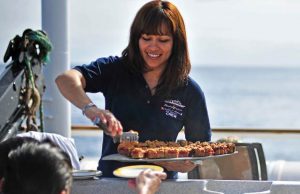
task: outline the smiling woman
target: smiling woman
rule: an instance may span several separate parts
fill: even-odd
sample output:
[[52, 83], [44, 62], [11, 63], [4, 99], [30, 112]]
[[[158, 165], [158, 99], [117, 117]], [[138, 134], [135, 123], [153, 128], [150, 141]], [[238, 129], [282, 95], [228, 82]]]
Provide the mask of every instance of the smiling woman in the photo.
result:
[[[138, 132], [140, 141], [152, 140], [175, 141], [180, 131], [185, 127], [185, 138], [190, 141], [210, 141], [211, 132], [204, 94], [200, 87], [189, 75], [191, 67], [187, 44], [186, 33], [183, 18], [175, 5], [167, 1], [159, 1], [155, 0], [147, 3], [140, 8], [135, 17], [130, 29], [129, 43], [123, 51], [121, 57], [103, 57], [96, 60], [87, 65], [78, 66], [58, 76], [56, 82], [62, 94], [77, 107], [81, 109], [92, 102], [85, 92], [101, 92], [105, 99], [105, 110], [95, 106], [85, 109], [85, 116], [91, 120], [100, 119], [107, 127], [104, 132], [102, 157], [112, 154], [117, 153], [117, 146], [113, 143], [112, 138], [123, 131], [133, 130]], [[191, 170], [196, 164], [190, 163], [187, 169], [187, 163], [177, 162], [161, 163], [160, 165], [173, 171], [168, 171], [168, 178], [177, 178], [177, 171], [184, 172]], [[102, 171], [104, 176], [112, 177], [113, 170], [127, 164], [116, 161], [110, 162], [100, 159], [98, 169]]]

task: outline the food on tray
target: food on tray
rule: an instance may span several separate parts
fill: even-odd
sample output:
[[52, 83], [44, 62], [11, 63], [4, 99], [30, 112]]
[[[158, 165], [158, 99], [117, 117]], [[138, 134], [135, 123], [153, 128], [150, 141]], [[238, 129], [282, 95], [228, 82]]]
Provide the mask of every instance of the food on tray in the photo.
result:
[[204, 147], [197, 147], [193, 149], [194, 151], [194, 156], [199, 157], [205, 157], [206, 156], [205, 149]]
[[133, 148], [130, 153], [130, 155], [131, 157], [136, 159], [143, 158], [144, 158], [144, 156], [146, 152], [147, 151], [141, 148], [135, 147], [137, 148]]
[[118, 150], [118, 154], [119, 153], [126, 156], [130, 156], [131, 151], [136, 147], [139, 147], [137, 146], [138, 142], [131, 142], [125, 141], [119, 144], [117, 150]]
[[147, 151], [147, 158], [151, 159], [164, 158], [165, 158], [165, 153], [164, 149], [160, 148], [150, 148], [146, 149]]
[[179, 156], [179, 152], [178, 147], [166, 147], [164, 148], [165, 152], [165, 158], [177, 158]]
[[215, 142], [201, 142], [199, 141], [195, 142], [191, 142], [183, 140], [180, 140], [176, 142], [167, 142], [155, 140], [156, 141], [148, 141], [142, 142], [122, 142], [119, 144], [117, 149], [119, 154], [127, 156], [136, 159], [148, 158], [149, 159], [171, 158], [186, 157], [203, 157], [215, 155], [220, 155], [234, 153], [235, 151], [235, 143]]
[[187, 147], [180, 147], [178, 148], [179, 154], [178, 152], [178, 157], [189, 157], [190, 153], [192, 149]]

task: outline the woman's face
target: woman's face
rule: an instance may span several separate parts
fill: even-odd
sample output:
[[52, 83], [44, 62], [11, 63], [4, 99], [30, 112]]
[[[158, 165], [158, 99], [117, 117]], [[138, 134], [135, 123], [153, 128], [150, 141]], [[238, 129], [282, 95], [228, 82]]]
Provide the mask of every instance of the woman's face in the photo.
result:
[[157, 70], [161, 71], [164, 69], [171, 54], [173, 45], [173, 39], [172, 35], [160, 35], [142, 34], [140, 38], [139, 39], [139, 46], [140, 52], [146, 64], [148, 70]]

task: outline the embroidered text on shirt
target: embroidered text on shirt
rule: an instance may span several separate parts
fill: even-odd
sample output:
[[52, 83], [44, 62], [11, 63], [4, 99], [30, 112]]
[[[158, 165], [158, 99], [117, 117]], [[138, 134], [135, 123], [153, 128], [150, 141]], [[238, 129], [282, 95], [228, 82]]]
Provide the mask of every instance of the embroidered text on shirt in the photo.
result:
[[165, 100], [163, 106], [162, 105], [161, 110], [163, 110], [167, 116], [174, 117], [172, 118], [177, 118], [178, 116], [182, 116], [183, 114], [183, 109], [185, 108], [185, 104], [184, 106], [179, 100]]

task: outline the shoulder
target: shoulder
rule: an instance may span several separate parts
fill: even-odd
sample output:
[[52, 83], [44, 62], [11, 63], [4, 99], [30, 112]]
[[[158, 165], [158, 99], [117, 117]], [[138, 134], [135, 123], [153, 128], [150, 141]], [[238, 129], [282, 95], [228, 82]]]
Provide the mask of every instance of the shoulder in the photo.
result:
[[204, 97], [204, 94], [200, 86], [195, 80], [190, 77], [189, 76], [186, 84], [186, 88], [189, 94], [191, 95], [195, 95]]
[[117, 66], [124, 66], [124, 61], [122, 57], [116, 56], [110, 56], [108, 57], [102, 57], [97, 59], [93, 61], [88, 64], [79, 65], [74, 67], [74, 69], [75, 69], [82, 72], [83, 71], [88, 71], [86, 70], [95, 71], [99, 71], [102, 69], [109, 69], [113, 68]]
[[126, 66], [123, 58], [122, 57], [114, 56], [108, 56], [110, 57], [105, 57], [99, 58], [89, 64], [85, 64], [73, 67], [75, 68], [72, 68], [80, 72], [81, 72], [86, 79], [91, 78], [101, 77], [103, 78], [107, 76], [108, 77], [109, 77], [115, 74], [118, 74], [118, 72], [122, 72]]
[[111, 56], [107, 57], [103, 57], [99, 58], [95, 61], [95, 64], [99, 65], [104, 64], [116, 64], [121, 62], [122, 60], [122, 58], [118, 56]]

